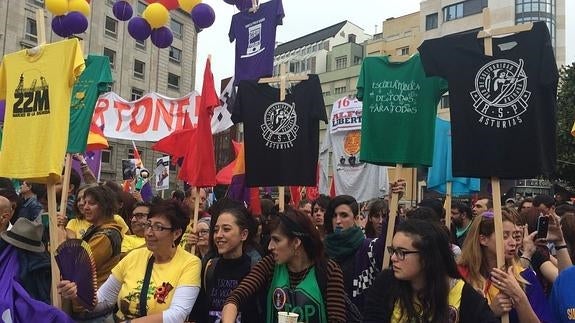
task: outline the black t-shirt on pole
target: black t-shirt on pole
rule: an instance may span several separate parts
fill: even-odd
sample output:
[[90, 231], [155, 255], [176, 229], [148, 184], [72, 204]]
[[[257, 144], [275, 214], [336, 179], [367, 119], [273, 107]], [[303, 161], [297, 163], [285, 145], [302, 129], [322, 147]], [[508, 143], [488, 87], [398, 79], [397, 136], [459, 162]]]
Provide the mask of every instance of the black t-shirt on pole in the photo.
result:
[[449, 83], [449, 88], [452, 128], [452, 158], [453, 176], [468, 177], [530, 178], [554, 173], [556, 163], [556, 100], [558, 73], [549, 32], [545, 23], [536, 21], [531, 30], [493, 39], [493, 57], [484, 55], [483, 39], [477, 39], [478, 31], [423, 41], [419, 49], [427, 76], [443, 76]]
[[234, 123], [243, 122], [244, 126], [245, 146], [245, 158], [246, 182], [249, 187], [268, 186], [315, 186], [317, 178], [317, 169], [319, 146], [319, 120], [327, 122], [327, 117], [318, 75], [310, 74], [309, 79], [294, 85], [287, 89], [285, 101], [279, 101], [280, 90], [267, 84], [260, 84], [255, 81], [241, 81], [232, 113], [232, 119]]

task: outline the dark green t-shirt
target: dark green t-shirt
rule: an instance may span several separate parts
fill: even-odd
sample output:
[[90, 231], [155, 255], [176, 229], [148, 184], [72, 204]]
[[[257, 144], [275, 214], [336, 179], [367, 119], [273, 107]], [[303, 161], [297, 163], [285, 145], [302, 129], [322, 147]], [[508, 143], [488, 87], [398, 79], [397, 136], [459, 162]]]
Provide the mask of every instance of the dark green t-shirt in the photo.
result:
[[387, 56], [379, 57], [368, 57], [364, 59], [357, 87], [358, 92], [357, 96], [363, 103], [361, 143], [361, 160], [372, 164], [394, 166], [399, 163], [409, 167], [432, 165], [434, 142], [434, 130], [437, 105], [443, 93], [447, 92], [447, 83], [444, 79], [437, 77], [426, 77], [419, 54], [415, 54], [405, 62], [390, 62]]

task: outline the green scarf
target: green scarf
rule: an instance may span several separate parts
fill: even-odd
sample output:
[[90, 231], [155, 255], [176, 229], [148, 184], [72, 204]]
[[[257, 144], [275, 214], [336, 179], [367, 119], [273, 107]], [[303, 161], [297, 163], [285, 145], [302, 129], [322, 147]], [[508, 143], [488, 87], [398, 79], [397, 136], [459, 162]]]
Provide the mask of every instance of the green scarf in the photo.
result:
[[339, 232], [335, 232], [327, 235], [324, 242], [326, 247], [326, 251], [329, 258], [337, 260], [344, 258], [355, 252], [365, 239], [365, 236], [362, 230], [356, 226], [351, 227], [351, 228], [343, 230]]

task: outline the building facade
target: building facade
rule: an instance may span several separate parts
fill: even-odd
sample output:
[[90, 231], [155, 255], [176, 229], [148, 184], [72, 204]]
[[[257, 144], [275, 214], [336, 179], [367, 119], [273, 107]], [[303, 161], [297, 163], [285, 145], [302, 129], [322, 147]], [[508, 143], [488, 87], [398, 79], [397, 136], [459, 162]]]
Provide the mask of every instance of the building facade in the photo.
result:
[[[175, 39], [169, 48], [159, 49], [153, 45], [149, 39], [142, 42], [134, 40], [127, 32], [127, 22], [117, 21], [112, 12], [113, 0], [103, 0], [101, 1], [91, 1], [91, 10], [88, 30], [80, 36], [84, 52], [109, 56], [114, 82], [110, 89], [128, 101], [135, 100], [150, 92], [156, 92], [169, 97], [181, 97], [193, 91], [195, 83], [197, 33], [188, 13], [177, 10], [170, 11], [170, 27]], [[0, 4], [0, 51], [1, 55], [36, 46], [38, 42], [38, 23], [36, 19], [36, 10], [44, 8], [43, 0], [2, 0]], [[134, 157], [133, 143], [123, 140], [109, 139], [110, 148], [102, 152], [101, 180], [122, 181], [121, 160]], [[152, 143], [144, 142], [136, 142], [145, 167], [152, 169], [155, 167], [156, 159], [162, 155], [149, 149]], [[44, 9], [44, 22], [47, 43], [54, 42], [62, 39], [50, 30], [52, 15]], [[134, 14], [141, 15], [147, 3], [143, 1], [133, 1]], [[172, 169], [170, 189], [177, 187], [175, 169]]]

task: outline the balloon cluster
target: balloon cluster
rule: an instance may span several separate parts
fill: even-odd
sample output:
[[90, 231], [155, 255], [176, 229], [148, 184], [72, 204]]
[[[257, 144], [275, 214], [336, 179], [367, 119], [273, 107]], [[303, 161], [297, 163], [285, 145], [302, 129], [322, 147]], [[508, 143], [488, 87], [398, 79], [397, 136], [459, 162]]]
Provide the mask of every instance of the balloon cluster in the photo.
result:
[[46, 9], [51, 12], [54, 16], [51, 23], [52, 29], [55, 33], [61, 37], [68, 37], [75, 34], [80, 34], [86, 31], [88, 27], [88, 17], [90, 13], [90, 5], [89, 0], [45, 0]]
[[198, 29], [202, 29], [210, 27], [215, 22], [215, 13], [211, 6], [200, 2], [202, 0], [146, 0], [149, 4], [142, 13], [141, 17], [133, 17], [133, 10], [129, 2], [122, 0], [118, 0], [113, 7], [113, 13], [116, 18], [122, 21], [128, 21], [128, 32], [135, 40], [144, 41], [149, 37], [154, 45], [159, 48], [165, 48], [171, 46], [173, 39], [173, 34], [171, 30], [167, 25], [170, 19], [169, 11], [179, 8], [191, 14], [191, 18]]

